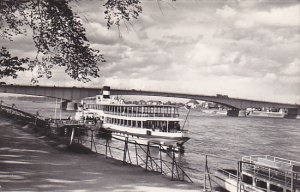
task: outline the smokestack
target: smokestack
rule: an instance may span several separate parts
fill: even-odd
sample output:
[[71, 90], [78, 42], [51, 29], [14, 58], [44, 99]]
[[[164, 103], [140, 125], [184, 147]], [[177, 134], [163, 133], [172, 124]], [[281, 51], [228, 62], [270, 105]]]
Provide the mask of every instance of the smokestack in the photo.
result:
[[103, 99], [104, 98], [110, 98], [110, 87], [108, 86], [104, 86], [102, 90]]

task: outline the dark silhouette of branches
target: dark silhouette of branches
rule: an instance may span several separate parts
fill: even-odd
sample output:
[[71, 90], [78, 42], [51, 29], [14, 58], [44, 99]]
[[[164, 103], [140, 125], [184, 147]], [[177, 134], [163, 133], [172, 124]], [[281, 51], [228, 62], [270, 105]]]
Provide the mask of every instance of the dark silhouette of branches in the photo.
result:
[[[2, 70], [3, 66], [12, 65], [13, 70], [12, 77], [17, 78], [17, 71], [32, 70], [37, 68], [38, 74], [37, 78], [44, 77], [50, 78], [52, 75], [52, 67], [57, 66], [64, 67], [67, 74], [74, 79], [84, 82], [90, 81], [90, 78], [99, 77], [99, 64], [106, 61], [100, 51], [92, 48], [91, 47], [87, 38], [85, 29], [78, 15], [74, 13], [69, 4], [71, 0], [6, 0], [0, 2], [0, 37], [6, 39], [13, 41], [13, 37], [17, 35], [28, 35], [28, 30], [32, 30], [32, 39], [37, 50], [35, 58], [30, 59], [17, 59], [18, 62], [4, 63], [8, 61], [1, 58], [1, 74], [11, 74]], [[119, 26], [121, 21], [129, 22], [131, 18], [137, 19], [142, 10], [139, 0], [108, 0], [104, 5], [106, 8], [105, 15], [106, 13], [107, 26], [109, 29], [113, 25]], [[8, 53], [6, 49], [2, 48], [2, 52]], [[5, 77], [2, 75], [0, 78]], [[32, 79], [35, 81], [38, 79]]]
[[106, 7], [106, 11], [105, 12], [106, 16], [105, 19], [107, 19], [107, 27], [109, 28], [113, 25], [121, 26], [120, 25], [120, 21], [125, 21], [129, 22], [131, 18], [137, 19], [139, 15], [142, 11], [142, 8], [140, 0], [108, 0], [104, 6]]
[[29, 59], [27, 58], [23, 59], [25, 58], [20, 59], [17, 57], [12, 57], [10, 53], [8, 52], [6, 48], [2, 47], [0, 51], [0, 78], [7, 77], [17, 78], [17, 74], [15, 74], [19, 71], [24, 71], [25, 69], [26, 68], [22, 67], [23, 64], [29, 62]]

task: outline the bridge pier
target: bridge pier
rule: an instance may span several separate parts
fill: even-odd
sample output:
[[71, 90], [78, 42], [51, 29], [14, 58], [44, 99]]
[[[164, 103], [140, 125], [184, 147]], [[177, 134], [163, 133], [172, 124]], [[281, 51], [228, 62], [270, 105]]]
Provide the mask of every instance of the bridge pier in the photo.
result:
[[240, 116], [239, 115], [239, 111], [241, 110], [235, 108], [233, 109], [228, 109], [227, 112], [227, 116], [236, 117]]
[[290, 108], [287, 110], [287, 114], [283, 117], [285, 118], [292, 119], [296, 119], [298, 115], [299, 117], [300, 115], [300, 108]]

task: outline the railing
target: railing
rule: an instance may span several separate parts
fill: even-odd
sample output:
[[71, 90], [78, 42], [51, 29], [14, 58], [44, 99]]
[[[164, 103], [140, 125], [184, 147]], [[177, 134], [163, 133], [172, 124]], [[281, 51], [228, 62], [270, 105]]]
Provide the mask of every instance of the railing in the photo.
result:
[[[69, 134], [70, 143], [75, 142], [82, 145], [89, 146], [90, 150], [105, 155], [106, 158], [112, 158], [122, 160], [124, 164], [130, 164], [134, 165], [139, 166], [149, 171], [154, 171], [171, 177], [172, 180], [183, 180], [193, 182], [193, 181], [185, 171], [186, 168], [179, 165], [175, 157], [175, 151], [170, 151], [171, 154], [167, 153], [167, 159], [163, 159], [161, 155], [162, 151], [159, 150], [160, 155], [159, 158], [151, 155], [153, 148], [157, 149], [156, 144], [159, 148], [163, 148], [160, 144], [148, 142], [148, 145], [138, 143], [138, 142], [127, 137], [123, 137], [123, 139], [118, 138], [113, 136], [110, 138], [106, 137], [105, 140], [105, 144], [100, 142], [100, 140], [95, 140], [97, 133], [103, 134], [107, 133], [99, 130], [96, 132], [95, 130], [84, 127], [73, 127], [71, 132], [77, 133], [84, 132], [79, 130], [84, 130], [88, 132], [87, 135], [72, 134], [75, 135], [71, 140], [70, 131], [64, 131]], [[124, 144], [120, 146], [113, 146], [111, 140], [109, 140], [112, 138]], [[121, 152], [123, 156], [119, 157], [113, 156], [113, 149]], [[100, 146], [105, 147], [104, 151], [99, 150]], [[132, 153], [135, 155], [132, 158]]]
[[105, 114], [115, 115], [119, 116], [132, 117], [165, 117], [178, 118], [179, 116], [179, 114], [173, 114], [157, 113], [133, 113], [135, 112], [131, 113], [127, 113], [117, 112], [104, 111]]
[[300, 165], [300, 162], [286, 159], [278, 157], [267, 155], [252, 155], [250, 156], [246, 156], [242, 157], [242, 161], [248, 161], [252, 163], [257, 162], [258, 158], [262, 158], [273, 161], [274, 162], [276, 162], [287, 163], [291, 165]]
[[237, 179], [237, 175], [232, 173], [230, 173], [230, 172], [220, 168], [217, 168], [216, 171], [221, 173], [222, 174], [226, 176], [230, 179]]

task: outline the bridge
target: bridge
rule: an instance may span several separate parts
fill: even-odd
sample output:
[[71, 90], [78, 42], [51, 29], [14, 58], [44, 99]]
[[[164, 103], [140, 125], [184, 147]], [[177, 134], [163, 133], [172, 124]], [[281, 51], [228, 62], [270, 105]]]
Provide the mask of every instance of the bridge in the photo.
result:
[[[249, 108], [260, 108], [264, 107], [286, 109], [288, 110], [287, 117], [292, 118], [296, 118], [297, 115], [300, 115], [300, 105], [284, 103], [280, 103], [264, 101], [253, 100], [237, 98], [232, 98], [224, 95], [208, 96], [209, 95], [191, 94], [178, 93], [166, 92], [148, 91], [138, 90], [110, 89], [111, 95], [127, 95], [150, 96], [155, 96], [170, 97], [190, 99], [206, 101], [217, 103], [226, 106], [230, 108], [227, 114], [229, 116], [238, 116], [239, 110]], [[7, 93], [22, 94], [40, 96], [44, 96], [48, 97], [57, 98], [64, 100], [63, 106], [66, 106], [67, 102], [74, 101], [78, 101], [86, 97], [91, 97], [97, 95], [101, 93], [101, 88], [94, 88], [72, 87], [39, 86], [19, 85], [0, 85], [0, 93]]]

